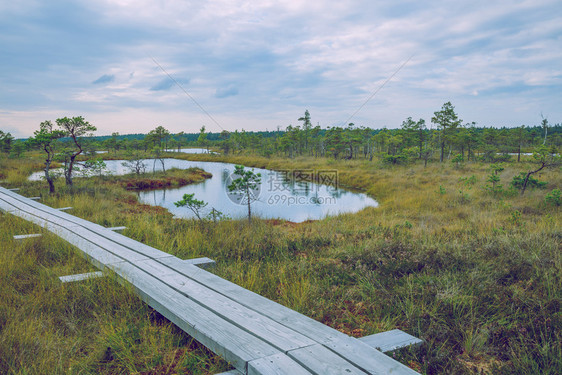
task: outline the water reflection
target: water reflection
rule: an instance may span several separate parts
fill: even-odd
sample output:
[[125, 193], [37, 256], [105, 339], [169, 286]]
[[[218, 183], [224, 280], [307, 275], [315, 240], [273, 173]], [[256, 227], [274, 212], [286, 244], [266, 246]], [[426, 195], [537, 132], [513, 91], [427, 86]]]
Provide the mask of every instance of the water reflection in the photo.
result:
[[[337, 183], [337, 171], [325, 171], [307, 170], [304, 174], [299, 171], [272, 171], [255, 167], [254, 171], [261, 174], [261, 182], [259, 198], [252, 205], [252, 213], [263, 218], [278, 218], [296, 222], [321, 219], [327, 216], [347, 212], [355, 212], [367, 207], [373, 207], [379, 205], [375, 200], [362, 193], [353, 192], [339, 187]], [[174, 159], [164, 159], [165, 169], [176, 168], [184, 169], [197, 167], [212, 173], [213, 177], [201, 183], [173, 189], [163, 189], [139, 192], [139, 201], [146, 204], [164, 207], [178, 217], [194, 217], [193, 213], [185, 207], [176, 207], [173, 203], [182, 199], [183, 195], [194, 193], [196, 199], [208, 202], [207, 210], [214, 208], [233, 218], [241, 218], [247, 216], [247, 207], [233, 202], [227, 193], [227, 182], [234, 169], [234, 164], [212, 162], [190, 161]], [[119, 175], [131, 172], [121, 164], [121, 160], [106, 161], [108, 173]], [[154, 159], [144, 160], [147, 170], [152, 170]], [[41, 171], [29, 177], [36, 180], [41, 178]], [[160, 163], [156, 163], [156, 170], [162, 170]], [[321, 180], [325, 184], [317, 184]]]

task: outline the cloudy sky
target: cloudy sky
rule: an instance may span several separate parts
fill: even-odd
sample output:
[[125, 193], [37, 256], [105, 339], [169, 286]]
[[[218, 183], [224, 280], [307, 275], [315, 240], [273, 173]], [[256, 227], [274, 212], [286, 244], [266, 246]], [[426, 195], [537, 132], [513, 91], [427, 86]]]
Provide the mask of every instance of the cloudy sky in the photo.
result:
[[0, 2], [0, 129], [20, 138], [30, 136], [42, 120], [81, 115], [98, 128], [97, 134], [148, 132], [160, 124], [173, 132], [197, 132], [202, 125], [214, 132], [224, 129], [271, 130], [293, 124], [308, 109], [316, 126], [342, 125], [347, 121], [372, 128], [397, 127], [408, 117], [429, 119], [447, 101], [451, 101], [464, 122], [476, 122], [482, 126], [539, 125], [542, 113], [552, 123], [562, 122], [562, 4], [561, 0], [498, 1], [330, 0], [239, 1], [235, 0], [96, 0], [21, 0]]

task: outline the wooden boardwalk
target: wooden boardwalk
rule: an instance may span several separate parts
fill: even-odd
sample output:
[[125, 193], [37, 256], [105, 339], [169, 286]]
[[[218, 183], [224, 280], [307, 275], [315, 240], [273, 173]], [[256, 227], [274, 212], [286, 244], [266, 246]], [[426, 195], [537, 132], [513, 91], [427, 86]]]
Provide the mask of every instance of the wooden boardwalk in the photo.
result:
[[131, 283], [144, 301], [201, 343], [233, 365], [238, 373], [247, 374], [416, 374], [418, 373], [375, 349], [368, 338], [356, 339], [219, 277], [196, 266], [197, 261], [183, 260], [119, 234], [114, 231], [37, 202], [0, 187], [0, 210], [10, 213], [32, 222], [64, 239], [78, 248], [87, 259], [104, 272], [114, 272], [120, 279]]

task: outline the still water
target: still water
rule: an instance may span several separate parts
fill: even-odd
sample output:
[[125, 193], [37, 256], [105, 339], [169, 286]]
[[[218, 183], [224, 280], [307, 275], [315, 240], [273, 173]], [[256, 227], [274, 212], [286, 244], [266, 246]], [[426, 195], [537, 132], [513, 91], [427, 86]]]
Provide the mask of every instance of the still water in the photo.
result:
[[[270, 219], [278, 218], [294, 222], [302, 222], [306, 220], [317, 220], [331, 215], [356, 212], [367, 207], [375, 207], [379, 204], [373, 199], [362, 193], [354, 192], [338, 187], [337, 170], [306, 170], [272, 171], [264, 169], [254, 168], [254, 173], [261, 173], [261, 184], [256, 192], [257, 200], [251, 204], [252, 215]], [[191, 218], [196, 216], [187, 207], [175, 207], [174, 202], [181, 200], [184, 194], [195, 194], [194, 198], [209, 203], [202, 214], [210, 212], [213, 208], [232, 218], [240, 218], [247, 217], [247, 205], [237, 203], [238, 197], [228, 191], [229, 178], [234, 171], [235, 164], [212, 162], [190, 161], [175, 159], [163, 159], [166, 169], [175, 168], [184, 169], [197, 167], [211, 173], [213, 177], [200, 183], [172, 189], [162, 189], [139, 192], [138, 196], [141, 203], [164, 207], [178, 217]], [[106, 160], [107, 174], [122, 175], [131, 171], [122, 165], [122, 160]], [[144, 161], [147, 171], [162, 170], [160, 160], [148, 159]], [[42, 173], [35, 173], [29, 179], [41, 179]]]

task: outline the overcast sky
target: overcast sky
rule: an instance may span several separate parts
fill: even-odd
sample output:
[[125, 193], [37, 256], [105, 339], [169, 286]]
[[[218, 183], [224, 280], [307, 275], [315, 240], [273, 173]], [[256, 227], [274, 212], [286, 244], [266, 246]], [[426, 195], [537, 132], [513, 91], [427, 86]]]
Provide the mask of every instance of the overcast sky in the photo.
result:
[[[432, 114], [450, 100], [465, 123], [474, 121], [481, 126], [539, 125], [542, 113], [552, 123], [562, 122], [562, 4], [561, 0], [499, 1], [433, 1], [293, 0], [275, 1], [197, 0], [100, 0], [96, 1], [20, 0], [0, 2], [0, 129], [20, 138], [30, 136], [41, 121], [80, 115], [98, 128], [97, 134], [148, 132], [160, 124], [173, 132], [197, 132], [203, 124], [208, 131], [235, 130], [273, 130], [300, 123], [296, 120], [308, 109], [314, 125], [329, 126], [351, 123], [377, 128], [396, 128], [408, 117], [425, 118], [429, 126]], [[185, 89], [186, 93], [166, 75], [158, 64]], [[366, 102], [392, 76], [386, 85]]]

